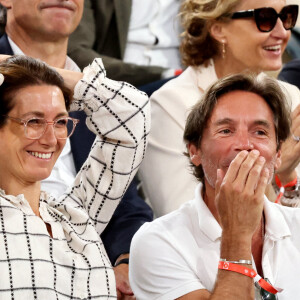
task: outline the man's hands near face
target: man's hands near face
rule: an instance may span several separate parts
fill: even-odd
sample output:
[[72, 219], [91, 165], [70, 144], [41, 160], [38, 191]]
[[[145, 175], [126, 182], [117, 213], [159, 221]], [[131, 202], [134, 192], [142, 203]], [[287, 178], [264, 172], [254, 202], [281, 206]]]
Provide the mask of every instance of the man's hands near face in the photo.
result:
[[246, 151], [240, 152], [231, 163], [225, 175], [222, 170], [218, 170], [215, 194], [216, 198], [216, 203], [219, 215], [220, 222], [223, 230], [223, 235], [229, 235], [233, 237], [241, 237], [250, 241], [255, 231], [258, 226], [262, 216], [265, 189], [268, 183], [269, 177], [269, 172], [265, 165], [265, 160], [256, 149], [250, 152]]

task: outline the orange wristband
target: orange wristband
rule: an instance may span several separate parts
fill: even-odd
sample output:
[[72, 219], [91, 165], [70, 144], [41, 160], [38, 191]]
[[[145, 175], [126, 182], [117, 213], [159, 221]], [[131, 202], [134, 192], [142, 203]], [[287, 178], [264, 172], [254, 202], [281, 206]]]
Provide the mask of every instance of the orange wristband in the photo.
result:
[[224, 270], [231, 271], [239, 273], [243, 275], [245, 275], [254, 279], [254, 282], [258, 283], [260, 287], [269, 292], [273, 294], [275, 294], [282, 291], [282, 289], [273, 287], [273, 286], [266, 281], [252, 269], [243, 266], [238, 264], [221, 261], [219, 261], [219, 263], [218, 268]]

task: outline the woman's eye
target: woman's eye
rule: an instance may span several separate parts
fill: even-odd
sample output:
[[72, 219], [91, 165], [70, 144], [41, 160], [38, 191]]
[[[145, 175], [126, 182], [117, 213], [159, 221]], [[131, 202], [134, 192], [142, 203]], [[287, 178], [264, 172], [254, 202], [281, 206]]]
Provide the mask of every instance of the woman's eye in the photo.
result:
[[32, 126], [39, 126], [44, 124], [44, 120], [42, 119], [34, 118], [32, 119], [31, 119], [27, 121], [27, 125]]
[[68, 122], [68, 119], [60, 119], [56, 121], [56, 125], [59, 126], [66, 126]]

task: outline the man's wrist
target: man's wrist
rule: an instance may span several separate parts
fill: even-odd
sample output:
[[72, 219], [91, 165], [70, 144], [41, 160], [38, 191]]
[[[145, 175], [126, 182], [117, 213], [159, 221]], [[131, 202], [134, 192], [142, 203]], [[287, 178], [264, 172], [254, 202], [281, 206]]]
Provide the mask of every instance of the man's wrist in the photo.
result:
[[123, 264], [127, 264], [128, 266], [129, 262], [129, 258], [125, 258], [123, 259], [122, 259], [115, 263], [114, 267], [118, 267], [116, 266]]
[[249, 233], [249, 235], [241, 234], [233, 234], [235, 235], [225, 232], [222, 233], [221, 252], [221, 257], [223, 257], [229, 260], [233, 261], [242, 259], [247, 260], [251, 260], [251, 243], [252, 237]]
[[125, 254], [121, 254], [116, 260], [114, 264], [114, 268], [115, 267], [121, 264], [129, 264], [129, 253], [123, 253]]

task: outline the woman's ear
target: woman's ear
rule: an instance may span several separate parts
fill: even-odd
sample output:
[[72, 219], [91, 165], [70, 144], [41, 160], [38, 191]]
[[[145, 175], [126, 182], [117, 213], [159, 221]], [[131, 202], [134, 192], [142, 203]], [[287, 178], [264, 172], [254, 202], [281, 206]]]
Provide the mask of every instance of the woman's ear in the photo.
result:
[[223, 44], [227, 42], [226, 36], [224, 32], [224, 23], [223, 23], [216, 21], [210, 27], [209, 32], [212, 37], [218, 42]]
[[199, 166], [201, 163], [201, 153], [200, 149], [199, 149], [193, 144], [189, 144], [188, 146], [188, 150], [190, 157], [191, 162], [196, 166]]

